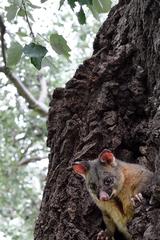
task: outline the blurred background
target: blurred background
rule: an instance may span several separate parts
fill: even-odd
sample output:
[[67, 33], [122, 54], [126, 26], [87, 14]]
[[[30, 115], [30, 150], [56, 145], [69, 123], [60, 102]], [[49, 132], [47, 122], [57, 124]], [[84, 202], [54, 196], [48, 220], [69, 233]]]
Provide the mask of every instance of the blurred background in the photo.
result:
[[[78, 1], [70, 0], [66, 1], [54, 0], [25, 0], [0, 0], [1, 29], [0, 56], [0, 240], [28, 240], [33, 239], [33, 235], [34, 223], [39, 209], [47, 172], [48, 159], [47, 159], [49, 151], [46, 146], [47, 132], [46, 122], [47, 120], [47, 112], [53, 90], [57, 87], [64, 87], [66, 82], [72, 77], [79, 64], [85, 59], [91, 57], [93, 41], [98, 30], [106, 17], [110, 7], [116, 3], [116, 1], [102, 0]], [[37, 108], [36, 104], [34, 105], [31, 100], [35, 101], [42, 106], [42, 112]], [[22, 91], [22, 85], [27, 92], [28, 96]]]

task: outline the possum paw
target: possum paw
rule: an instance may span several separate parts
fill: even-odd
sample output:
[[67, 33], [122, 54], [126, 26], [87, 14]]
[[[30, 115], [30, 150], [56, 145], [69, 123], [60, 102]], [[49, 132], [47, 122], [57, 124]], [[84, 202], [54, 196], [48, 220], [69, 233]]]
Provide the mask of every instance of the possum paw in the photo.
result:
[[131, 198], [131, 199], [133, 206], [137, 206], [136, 205], [137, 200], [138, 202], [142, 202], [143, 201], [143, 197], [141, 193], [136, 194], [134, 197]]
[[102, 230], [98, 233], [97, 238], [97, 240], [110, 240], [110, 239], [106, 231]]

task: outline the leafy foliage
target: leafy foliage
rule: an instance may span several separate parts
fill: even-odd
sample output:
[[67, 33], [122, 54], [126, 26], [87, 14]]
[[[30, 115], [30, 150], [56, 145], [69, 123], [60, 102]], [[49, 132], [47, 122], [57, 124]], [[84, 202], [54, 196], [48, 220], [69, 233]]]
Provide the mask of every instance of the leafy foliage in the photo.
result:
[[[36, 217], [40, 200], [40, 194], [42, 190], [42, 186], [40, 182], [41, 177], [46, 173], [43, 170], [42, 173], [34, 168], [34, 172], [32, 167], [23, 168], [19, 166], [19, 160], [23, 158], [28, 155], [32, 155], [31, 151], [36, 150], [36, 138], [33, 135], [31, 138], [32, 127], [28, 128], [26, 133], [25, 132], [28, 124], [20, 123], [24, 117], [22, 113], [20, 113], [18, 105], [17, 104], [18, 109], [8, 104], [8, 108], [0, 112], [0, 119], [1, 123], [0, 130], [0, 139], [1, 137], [0, 146], [1, 149], [0, 154], [0, 191], [1, 195], [0, 200], [0, 232], [4, 232], [5, 236], [10, 236], [14, 239], [18, 240], [23, 238], [25, 240], [32, 239], [33, 230], [32, 226]], [[8, 98], [10, 94], [6, 91], [0, 95], [1, 103], [4, 98]], [[42, 145], [44, 140], [44, 136], [43, 135], [41, 144], [38, 137], [37, 142]], [[31, 143], [34, 138], [35, 143], [31, 146]], [[44, 130], [44, 125], [43, 121], [41, 126]], [[25, 138], [26, 134], [31, 137]], [[45, 131], [41, 131], [44, 135]], [[28, 152], [25, 151], [28, 147]], [[40, 126], [40, 119], [39, 121], [39, 128]]]
[[[76, 14], [78, 18], [79, 23], [82, 24], [86, 23], [86, 16], [83, 7], [86, 6], [90, 9], [94, 17], [96, 16], [96, 19], [99, 13], [104, 13], [109, 11], [111, 7], [111, 0], [68, 0], [68, 3], [73, 10], [76, 6], [77, 3], [80, 7], [80, 9], [78, 13]], [[60, 8], [63, 5], [64, 1], [62, 3], [61, 1]]]
[[[64, 1], [66, 0], [60, 0], [59, 3], [59, 11], [65, 5], [68, 3], [72, 10], [75, 14], [80, 24], [85, 24], [87, 19], [86, 16], [87, 8], [90, 10], [95, 18], [98, 19], [98, 14], [108, 12], [111, 6], [111, 0], [70, 0]], [[30, 0], [13, 0], [15, 1], [9, 0], [10, 5], [6, 7], [5, 8], [6, 13], [5, 14], [8, 21], [12, 23], [15, 19], [18, 23], [20, 21], [19, 18], [24, 18], [27, 23], [30, 30], [30, 34], [32, 37], [32, 44], [40, 45], [38, 44], [40, 44], [35, 37], [32, 30], [32, 24], [34, 21], [34, 19], [32, 15], [32, 11], [35, 9], [39, 9], [42, 7], [41, 6], [33, 4]], [[56, 53], [62, 55], [63, 55], [67, 58], [69, 58], [70, 47], [69, 46], [66, 39], [60, 34], [56, 33], [52, 33], [50, 36], [50, 42], [51, 46]], [[18, 55], [16, 59], [8, 63], [9, 67], [15, 65], [20, 61], [21, 57], [20, 51], [21, 51], [18, 45], [14, 46], [14, 51], [11, 43], [11, 48], [8, 52], [8, 58], [9, 60], [11, 54], [11, 59], [12, 57], [12, 52], [15, 52], [17, 48], [17, 53]], [[33, 57], [32, 55], [31, 59], [31, 63], [39, 70], [41, 69], [41, 65], [43, 57]], [[41, 48], [37, 48], [37, 53], [39, 50], [39, 56], [41, 56], [42, 47], [46, 49], [45, 44], [47, 43], [43, 42], [43, 44]], [[20, 36], [25, 37], [26, 33], [21, 32], [23, 31], [19, 31], [16, 33]], [[46, 4], [47, 0], [41, 0], [42, 6]]]

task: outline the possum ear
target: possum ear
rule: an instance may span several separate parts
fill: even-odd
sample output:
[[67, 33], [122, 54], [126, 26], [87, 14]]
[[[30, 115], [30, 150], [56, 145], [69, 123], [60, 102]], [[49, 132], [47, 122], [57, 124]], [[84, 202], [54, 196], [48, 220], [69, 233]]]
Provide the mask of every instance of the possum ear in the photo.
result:
[[89, 164], [87, 162], [83, 162], [77, 161], [79, 162], [74, 162], [72, 165], [72, 169], [73, 167], [74, 172], [84, 177], [85, 177], [86, 174], [89, 168]]
[[117, 166], [117, 162], [115, 157], [111, 151], [107, 149], [105, 149], [100, 153], [99, 158], [100, 162], [108, 164], [113, 166]]

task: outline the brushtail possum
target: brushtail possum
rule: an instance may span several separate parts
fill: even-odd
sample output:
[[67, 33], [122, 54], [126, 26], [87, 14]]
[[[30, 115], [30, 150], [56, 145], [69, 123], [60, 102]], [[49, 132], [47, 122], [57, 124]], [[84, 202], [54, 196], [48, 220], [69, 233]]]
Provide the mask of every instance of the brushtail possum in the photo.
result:
[[100, 209], [102, 213], [104, 222], [107, 228], [105, 232], [101, 232], [97, 237], [98, 240], [109, 239], [114, 239], [115, 230], [118, 229], [122, 234], [126, 240], [131, 240], [132, 238], [127, 228], [127, 223], [132, 219], [134, 212], [134, 206], [135, 200], [142, 201], [142, 195], [141, 193], [151, 180], [153, 175], [153, 173], [142, 166], [138, 164], [133, 164], [124, 162], [115, 158], [115, 157], [111, 151], [105, 148], [100, 154], [98, 158], [94, 160], [90, 161], [84, 161], [74, 162], [72, 167], [73, 167], [74, 172], [84, 177], [88, 191], [96, 204]]

